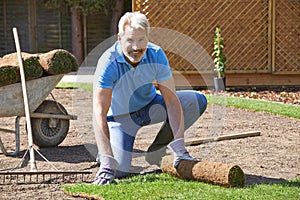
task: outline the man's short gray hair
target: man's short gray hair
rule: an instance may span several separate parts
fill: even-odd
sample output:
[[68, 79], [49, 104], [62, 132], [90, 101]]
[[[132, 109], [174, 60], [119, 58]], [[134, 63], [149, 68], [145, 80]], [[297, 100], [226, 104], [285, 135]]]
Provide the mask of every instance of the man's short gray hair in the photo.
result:
[[119, 22], [118, 27], [119, 35], [123, 35], [125, 30], [125, 26], [129, 25], [130, 27], [135, 28], [141, 28], [145, 30], [148, 37], [150, 30], [150, 25], [148, 20], [146, 16], [143, 14], [139, 12], [126, 12], [121, 18]]

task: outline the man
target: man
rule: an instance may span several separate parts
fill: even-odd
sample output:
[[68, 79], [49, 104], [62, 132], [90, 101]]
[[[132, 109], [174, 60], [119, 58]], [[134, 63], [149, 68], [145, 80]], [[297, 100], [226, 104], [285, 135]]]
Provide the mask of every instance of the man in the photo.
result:
[[[175, 86], [169, 64], [166, 55], [160, 47], [149, 42], [148, 38], [150, 27], [148, 20], [145, 15], [137, 12], [127, 13], [120, 19], [118, 27], [119, 28], [118, 41], [102, 55], [98, 62], [97, 71], [99, 70], [99, 75], [94, 92], [94, 126], [95, 136], [99, 152], [98, 157], [100, 164], [100, 168], [95, 179], [94, 184], [108, 184], [113, 182], [115, 177], [123, 177], [128, 175], [131, 165], [133, 146], [136, 134], [141, 127], [151, 124], [165, 122], [153, 143], [148, 150], [150, 156], [156, 152], [161, 154], [157, 162], [152, 156], [145, 157], [149, 163], [159, 162], [167, 144], [174, 154], [174, 167], [177, 167], [181, 159], [194, 160], [187, 151], [184, 145], [184, 131], [194, 123], [201, 115], [205, 111], [207, 103], [204, 95], [195, 91], [186, 91], [176, 92]], [[161, 94], [157, 94], [153, 81], [156, 81]]]

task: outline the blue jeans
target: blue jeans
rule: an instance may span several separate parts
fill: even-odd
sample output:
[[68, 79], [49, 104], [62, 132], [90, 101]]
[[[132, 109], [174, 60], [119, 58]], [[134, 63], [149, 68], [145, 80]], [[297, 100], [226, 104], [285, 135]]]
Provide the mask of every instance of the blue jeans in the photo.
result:
[[[166, 107], [163, 97], [158, 93], [155, 98], [146, 106], [138, 111], [128, 114], [111, 117], [107, 117], [107, 120], [110, 132], [110, 139], [114, 157], [119, 162], [119, 167], [117, 171], [116, 177], [123, 177], [127, 175], [131, 166], [133, 147], [136, 135], [139, 129], [144, 126], [157, 123], [164, 122], [163, 126], [158, 133], [151, 146], [149, 147], [148, 152], [155, 152], [155, 151], [165, 147], [173, 140], [173, 134], [168, 122]], [[184, 124], [185, 130], [189, 128], [203, 113], [207, 106], [207, 101], [205, 96], [200, 92], [189, 90], [177, 91], [177, 95], [181, 103], [184, 114]]]

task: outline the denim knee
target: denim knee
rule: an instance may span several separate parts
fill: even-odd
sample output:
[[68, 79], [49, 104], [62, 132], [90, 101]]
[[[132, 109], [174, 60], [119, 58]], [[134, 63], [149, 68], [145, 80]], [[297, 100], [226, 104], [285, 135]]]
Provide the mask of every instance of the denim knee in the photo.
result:
[[200, 115], [202, 115], [206, 109], [207, 107], [207, 100], [206, 96], [202, 93], [200, 92], [196, 92], [197, 100], [198, 102]]

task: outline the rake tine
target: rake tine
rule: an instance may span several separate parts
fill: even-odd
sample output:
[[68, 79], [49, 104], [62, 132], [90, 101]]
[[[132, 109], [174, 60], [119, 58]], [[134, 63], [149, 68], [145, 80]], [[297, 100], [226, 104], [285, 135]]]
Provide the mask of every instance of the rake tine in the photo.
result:
[[73, 183], [85, 180], [85, 176], [89, 176], [89, 174], [92, 174], [92, 171], [39, 171], [35, 172], [9, 171], [0, 171], [0, 181], [2, 177], [4, 179], [0, 182], [4, 184], [5, 184], [9, 181], [11, 183], [20, 183], [23, 179], [23, 183], [45, 182], [49, 180], [48, 179], [50, 176], [49, 182], [68, 182]]
[[70, 182], [69, 183], [71, 182], [71, 177], [70, 179], [71, 176], [70, 175], [66, 175], [66, 182]]

